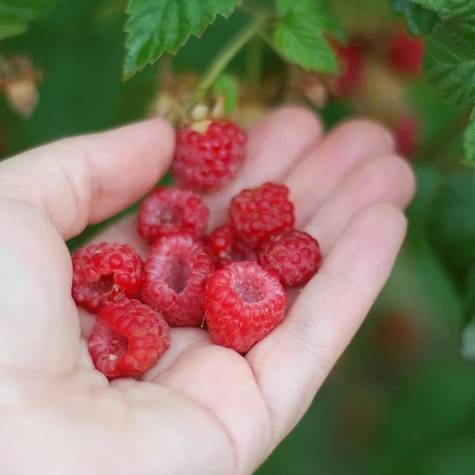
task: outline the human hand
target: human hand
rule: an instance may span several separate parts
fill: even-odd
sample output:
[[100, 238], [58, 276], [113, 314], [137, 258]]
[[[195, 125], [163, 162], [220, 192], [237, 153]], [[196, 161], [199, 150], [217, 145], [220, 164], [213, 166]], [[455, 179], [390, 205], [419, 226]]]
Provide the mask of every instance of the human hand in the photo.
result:
[[[171, 348], [144, 378], [109, 381], [92, 367], [85, 338], [90, 330], [92, 317], [77, 309], [71, 297], [72, 262], [63, 240], [79, 234], [89, 223], [97, 222], [122, 210], [149, 191], [170, 165], [174, 141], [172, 127], [157, 119], [100, 134], [63, 140], [28, 152], [0, 164], [0, 430], [2, 475], [46, 474], [139, 474], [250, 474], [297, 423], [364, 318], [388, 276], [405, 234], [406, 223], [402, 211], [413, 195], [414, 181], [409, 166], [395, 155], [389, 133], [377, 125], [362, 120], [346, 122], [324, 137], [318, 122], [309, 112], [292, 106], [275, 111], [250, 132], [248, 160], [237, 179], [225, 189], [206, 196], [213, 227], [221, 222], [231, 196], [241, 189], [268, 181], [284, 182], [289, 187], [296, 206], [298, 227], [314, 235], [320, 242], [324, 256], [321, 270], [294, 299], [285, 321], [244, 357], [231, 350], [211, 344], [206, 331], [195, 328], [171, 328]], [[142, 253], [147, 249], [136, 233], [135, 217], [131, 216], [108, 228], [96, 241], [129, 242]]]

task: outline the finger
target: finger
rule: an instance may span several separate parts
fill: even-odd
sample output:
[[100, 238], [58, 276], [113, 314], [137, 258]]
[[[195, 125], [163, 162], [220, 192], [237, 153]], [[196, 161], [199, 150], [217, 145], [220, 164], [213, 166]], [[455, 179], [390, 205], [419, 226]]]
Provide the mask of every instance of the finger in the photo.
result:
[[285, 436], [293, 427], [308, 407], [316, 392], [360, 325], [386, 280], [389, 274], [404, 237], [406, 226], [405, 217], [399, 209], [389, 205], [377, 205], [366, 209], [356, 216], [339, 239], [331, 253], [324, 262], [321, 270], [304, 289], [290, 310], [284, 322], [250, 352], [247, 357], [259, 384], [273, 422], [274, 436], [279, 439]]
[[322, 127], [316, 116], [307, 109], [293, 106], [281, 108], [272, 112], [249, 133], [248, 150], [248, 157], [237, 178], [222, 190], [206, 195], [204, 199], [211, 211], [210, 222], [211, 230], [226, 219], [226, 211], [229, 205], [230, 199], [244, 188], [257, 186], [267, 181], [281, 181], [286, 173], [307, 151], [318, 143], [322, 135]]
[[207, 331], [197, 328], [170, 328], [170, 347], [159, 360], [158, 363], [143, 376], [143, 380], [150, 381], [154, 381], [158, 380], [159, 376], [171, 367], [180, 357], [184, 356], [186, 352], [191, 351], [199, 347], [211, 345], [210, 337]]
[[375, 156], [391, 153], [394, 149], [394, 142], [391, 134], [383, 127], [375, 123], [365, 120], [359, 119], [346, 122], [337, 127], [294, 168], [284, 182], [290, 188], [292, 201], [296, 204], [296, 215], [297, 223], [303, 223], [320, 204], [346, 174], [360, 161]]
[[99, 221], [123, 209], [149, 190], [169, 166], [174, 145], [174, 135], [171, 126], [162, 120], [155, 119], [103, 133], [67, 139], [30, 151], [0, 164], [0, 196], [12, 198], [26, 202], [43, 211], [54, 225], [66, 239], [78, 234], [87, 224]]
[[412, 170], [405, 160], [395, 156], [382, 156], [364, 162], [353, 170], [333, 191], [324, 202], [316, 211], [307, 224], [305, 230], [318, 239], [324, 255], [328, 254], [331, 248], [344, 229], [348, 222], [361, 210], [377, 203], [388, 203], [402, 209], [406, 207], [412, 198], [415, 190], [415, 180]]
[[150, 250], [150, 246], [138, 233], [137, 216], [136, 212], [126, 217], [106, 228], [105, 230], [93, 237], [90, 242], [93, 243], [107, 242], [126, 243], [131, 245], [143, 259], [147, 258]]
[[19, 375], [23, 373], [44, 376], [48, 375], [63, 376], [70, 373], [76, 362], [78, 354], [79, 333], [77, 312], [71, 297], [71, 258], [62, 238], [46, 219], [30, 205], [20, 201], [3, 198], [0, 202], [0, 306], [1, 310], [0, 325], [0, 371], [6, 371]]

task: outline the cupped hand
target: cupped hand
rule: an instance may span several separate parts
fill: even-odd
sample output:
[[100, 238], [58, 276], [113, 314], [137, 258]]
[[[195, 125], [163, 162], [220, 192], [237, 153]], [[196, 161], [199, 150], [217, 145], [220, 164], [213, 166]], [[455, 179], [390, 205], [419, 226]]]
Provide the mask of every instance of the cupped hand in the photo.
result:
[[[63, 140], [25, 153], [0, 164], [0, 464], [3, 475], [45, 474], [52, 475], [251, 474], [302, 417], [325, 378], [357, 330], [387, 278], [405, 235], [406, 222], [402, 211], [413, 195], [414, 181], [409, 166], [394, 154], [393, 142], [387, 130], [363, 119], [344, 123], [325, 136], [317, 119], [309, 112], [293, 106], [274, 111], [250, 132], [248, 160], [236, 180], [223, 190], [204, 197], [211, 210], [211, 227], [223, 222], [230, 197], [241, 189], [270, 181], [286, 183], [297, 209], [297, 226], [315, 236], [321, 244], [325, 260], [320, 271], [295, 298], [283, 323], [244, 357], [231, 350], [211, 344], [206, 331], [194, 328], [171, 329], [171, 348], [142, 381], [127, 379], [110, 382], [93, 368], [85, 343], [93, 318], [77, 309], [71, 297], [71, 260], [64, 241], [80, 233], [87, 224], [101, 221], [127, 207], [151, 189], [169, 167], [175, 141], [172, 128], [161, 120], [152, 120], [105, 133]], [[147, 246], [137, 237], [134, 215], [111, 226], [96, 241], [130, 242], [144, 254]]]

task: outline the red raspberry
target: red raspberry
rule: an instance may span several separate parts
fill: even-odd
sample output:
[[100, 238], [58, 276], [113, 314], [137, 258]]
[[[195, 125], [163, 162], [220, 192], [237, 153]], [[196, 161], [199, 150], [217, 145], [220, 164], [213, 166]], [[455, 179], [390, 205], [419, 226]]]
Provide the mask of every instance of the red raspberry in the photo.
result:
[[313, 237], [306, 233], [295, 230], [286, 230], [279, 234], [271, 237], [262, 244], [258, 252], [258, 260], [261, 266], [268, 271], [276, 274], [284, 286], [289, 287], [299, 286], [304, 284], [309, 281], [318, 270], [321, 263], [321, 254], [319, 244]]
[[118, 244], [102, 243], [100, 244], [92, 244], [76, 251], [72, 258], [73, 274], [72, 295], [77, 305], [86, 309], [91, 312], [95, 312], [103, 304], [108, 300], [121, 296], [134, 297], [137, 293], [142, 282], [143, 261], [131, 246]]
[[210, 123], [205, 133], [201, 133], [189, 127], [181, 128], [177, 130], [175, 155], [172, 169], [174, 176], [178, 183], [185, 187], [200, 191], [209, 191], [222, 187], [233, 179], [245, 158], [246, 152], [245, 148], [247, 140], [246, 134], [236, 125], [230, 122], [216, 121]]
[[215, 262], [218, 267], [222, 267], [231, 263], [231, 262], [253, 260], [254, 262], [257, 258], [254, 250], [239, 240], [235, 235], [229, 225], [225, 225], [216, 229], [209, 237], [209, 245], [215, 258]]
[[341, 72], [338, 78], [337, 85], [338, 94], [345, 96], [357, 89], [361, 83], [362, 77], [363, 65], [364, 51], [359, 42], [353, 39], [346, 45], [336, 44], [335, 48], [340, 64]]
[[138, 377], [155, 365], [159, 358], [169, 348], [169, 327], [160, 315], [149, 307], [136, 300], [129, 300], [124, 298], [117, 302], [108, 303], [102, 307], [88, 342], [89, 351], [95, 367], [109, 378], [126, 377]]
[[256, 343], [262, 339], [284, 319], [287, 302], [287, 294], [276, 276], [267, 272], [255, 262], [248, 261], [233, 263], [217, 271], [207, 280], [204, 301], [205, 317], [209, 333], [214, 343], [231, 348], [241, 353], [245, 353]]
[[200, 238], [205, 235], [209, 216], [209, 212], [199, 196], [191, 191], [181, 189], [174, 187], [168, 187], [164, 188], [158, 188], [145, 199], [140, 208], [138, 216], [138, 228], [140, 235], [151, 243], [161, 236], [172, 234], [179, 232], [185, 232]]
[[245, 189], [232, 199], [229, 211], [230, 224], [236, 234], [242, 241], [250, 246], [255, 247], [272, 235], [277, 233], [285, 229], [292, 229], [294, 225], [294, 207], [288, 198], [289, 189], [284, 185], [279, 185], [271, 183], [267, 183], [255, 189]]
[[169, 235], [158, 240], [153, 247], [144, 269], [144, 281], [141, 293], [142, 300], [152, 307], [162, 312], [167, 322], [172, 326], [199, 326], [203, 318], [203, 310], [202, 306], [205, 281], [214, 269], [212, 258], [203, 245], [191, 236], [185, 234]]
[[419, 74], [422, 68], [424, 52], [424, 42], [422, 38], [412, 37], [405, 31], [401, 31], [401, 32], [392, 37], [390, 41], [388, 55], [388, 61], [391, 67], [400, 73], [404, 74], [415, 75]]
[[393, 130], [393, 134], [395, 139], [396, 147], [397, 152], [401, 155], [408, 158], [413, 157], [417, 150], [420, 131], [419, 132], [420, 127], [417, 119], [411, 116], [404, 116]]

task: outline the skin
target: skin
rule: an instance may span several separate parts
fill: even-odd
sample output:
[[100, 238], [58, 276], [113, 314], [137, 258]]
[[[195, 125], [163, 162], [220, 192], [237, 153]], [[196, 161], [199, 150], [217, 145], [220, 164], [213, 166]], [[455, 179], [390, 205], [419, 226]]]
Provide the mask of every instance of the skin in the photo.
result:
[[[141, 382], [129, 379], [110, 382], [93, 367], [85, 344], [94, 318], [77, 309], [70, 295], [72, 271], [70, 257], [64, 241], [78, 234], [90, 223], [97, 222], [117, 213], [147, 193], [168, 169], [173, 153], [174, 137], [171, 125], [156, 119], [99, 134], [67, 139], [22, 154], [0, 164], [0, 464], [3, 475], [56, 474], [120, 475], [195, 474], [239, 475], [252, 473], [300, 420], [327, 375], [357, 330], [388, 277], [405, 234], [406, 221], [402, 211], [414, 193], [414, 180], [408, 164], [394, 154], [394, 145], [389, 133], [379, 125], [363, 120], [348, 121], [325, 136], [317, 118], [305, 109], [289, 107], [274, 111], [250, 132], [248, 160], [237, 179], [224, 190], [205, 196], [211, 211], [211, 227], [222, 223], [230, 197], [241, 189], [270, 180], [286, 183], [296, 204], [298, 227], [314, 235], [321, 243], [325, 261], [319, 273], [294, 297], [286, 320], [244, 357], [230, 350], [211, 344], [205, 330], [188, 328], [171, 330], [171, 348]], [[134, 217], [129, 217], [112, 226], [96, 239], [132, 243], [143, 254], [147, 250], [136, 234]]]

